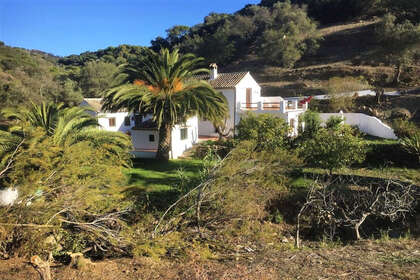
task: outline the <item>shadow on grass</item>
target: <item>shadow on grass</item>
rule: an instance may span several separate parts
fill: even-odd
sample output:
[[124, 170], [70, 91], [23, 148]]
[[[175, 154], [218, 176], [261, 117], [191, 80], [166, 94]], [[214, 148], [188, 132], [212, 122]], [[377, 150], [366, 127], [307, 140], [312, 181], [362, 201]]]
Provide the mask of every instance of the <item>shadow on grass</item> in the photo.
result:
[[[126, 197], [134, 200], [138, 213], [161, 213], [177, 200], [182, 194], [195, 186], [197, 182], [199, 173], [203, 166], [202, 160], [173, 160], [165, 162], [149, 159], [136, 159], [133, 163], [133, 168], [126, 171], [128, 182], [131, 186], [123, 191]], [[182, 179], [178, 170], [182, 170], [183, 177]]]

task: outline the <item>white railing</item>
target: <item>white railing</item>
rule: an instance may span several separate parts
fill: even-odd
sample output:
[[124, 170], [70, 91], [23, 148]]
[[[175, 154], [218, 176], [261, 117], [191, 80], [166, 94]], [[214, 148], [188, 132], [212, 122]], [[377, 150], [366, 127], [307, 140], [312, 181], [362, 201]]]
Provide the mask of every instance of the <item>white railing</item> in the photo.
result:
[[278, 102], [268, 102], [246, 103], [238, 103], [238, 109], [242, 111], [280, 111], [281, 113], [285, 113], [291, 111], [304, 111], [308, 109], [308, 103], [300, 103], [299, 100], [295, 99], [293, 100], [285, 100]]

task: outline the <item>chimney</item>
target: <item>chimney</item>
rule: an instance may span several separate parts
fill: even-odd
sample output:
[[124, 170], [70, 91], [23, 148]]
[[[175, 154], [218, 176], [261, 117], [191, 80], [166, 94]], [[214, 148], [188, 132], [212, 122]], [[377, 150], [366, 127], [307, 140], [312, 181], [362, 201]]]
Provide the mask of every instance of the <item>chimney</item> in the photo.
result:
[[218, 74], [217, 68], [218, 68], [216, 63], [212, 63], [211, 65], [210, 63], [210, 80], [213, 80], [217, 78]]

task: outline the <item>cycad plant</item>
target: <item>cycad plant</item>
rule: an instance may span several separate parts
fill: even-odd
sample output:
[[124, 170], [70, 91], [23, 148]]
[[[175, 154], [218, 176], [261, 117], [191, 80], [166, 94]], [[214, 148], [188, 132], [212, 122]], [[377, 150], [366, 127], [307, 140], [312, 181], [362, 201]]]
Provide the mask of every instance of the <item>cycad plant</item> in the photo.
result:
[[8, 119], [10, 124], [7, 131], [0, 131], [0, 155], [4, 158], [13, 151], [23, 138], [31, 138], [31, 131], [34, 129], [43, 131], [44, 137], [50, 137], [54, 145], [65, 148], [82, 141], [88, 142], [94, 147], [98, 147], [105, 148], [107, 151], [116, 155], [124, 161], [127, 161], [127, 152], [131, 146], [131, 140], [127, 135], [117, 132], [112, 132], [100, 129], [97, 119], [93, 117], [87, 112], [85, 108], [78, 107], [66, 108], [61, 104], [47, 103], [42, 103], [39, 105], [33, 104], [28, 108], [10, 108], [2, 111], [3, 115]]
[[173, 126], [184, 122], [190, 117], [196, 115], [201, 118], [213, 121], [224, 119], [228, 114], [227, 102], [223, 94], [214, 90], [207, 82], [194, 79], [194, 75], [207, 73], [208, 69], [200, 68], [204, 58], [198, 58], [191, 54], [182, 55], [176, 50], [171, 52], [167, 49], [163, 49], [158, 53], [148, 49], [145, 59], [136, 65], [129, 64], [122, 67], [119, 77], [121, 85], [112, 89], [105, 94], [104, 99], [103, 109], [113, 111], [123, 109], [143, 115], [151, 115], [159, 130], [159, 140], [157, 156], [158, 159], [168, 160], [171, 143], [171, 133]]

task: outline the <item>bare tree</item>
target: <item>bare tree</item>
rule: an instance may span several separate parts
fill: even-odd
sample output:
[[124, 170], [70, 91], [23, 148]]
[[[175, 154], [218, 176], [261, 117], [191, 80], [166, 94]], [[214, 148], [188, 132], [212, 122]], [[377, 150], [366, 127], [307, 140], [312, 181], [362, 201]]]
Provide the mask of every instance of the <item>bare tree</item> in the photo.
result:
[[[385, 218], [391, 221], [403, 220], [405, 216], [414, 210], [416, 203], [415, 185], [390, 180], [379, 182], [362, 183], [354, 178], [352, 178], [346, 182], [339, 178], [336, 180], [328, 183], [314, 184], [308, 193], [306, 202], [302, 207], [299, 213], [298, 218], [297, 239], [299, 235], [300, 218], [304, 212], [311, 216], [321, 225], [326, 229], [326, 233], [330, 238], [334, 237], [336, 229], [340, 227], [353, 227], [357, 240], [361, 239], [360, 228], [365, 221], [369, 217]], [[297, 247], [299, 244], [299, 240], [297, 240]]]

